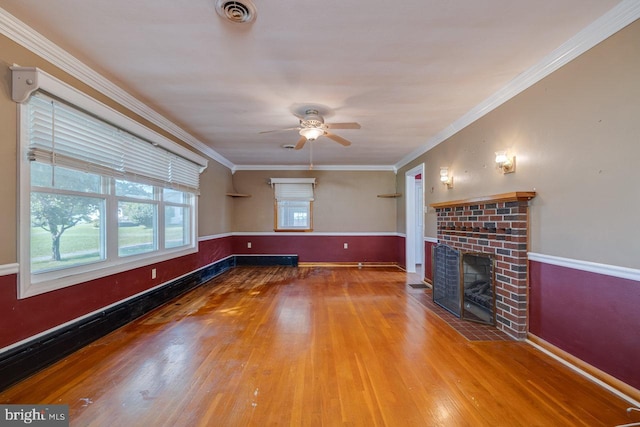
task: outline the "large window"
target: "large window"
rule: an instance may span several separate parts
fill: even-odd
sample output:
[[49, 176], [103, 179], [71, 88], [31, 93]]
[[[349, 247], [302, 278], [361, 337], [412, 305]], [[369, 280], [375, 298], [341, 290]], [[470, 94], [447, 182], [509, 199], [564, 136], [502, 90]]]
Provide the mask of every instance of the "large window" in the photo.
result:
[[275, 200], [275, 231], [312, 231], [313, 227], [312, 216], [312, 209], [314, 197], [314, 192], [315, 178], [272, 178], [270, 183], [274, 186]]
[[203, 166], [74, 107], [38, 91], [20, 106], [21, 127], [21, 158], [20, 297], [30, 296], [196, 251], [197, 196], [200, 170]]

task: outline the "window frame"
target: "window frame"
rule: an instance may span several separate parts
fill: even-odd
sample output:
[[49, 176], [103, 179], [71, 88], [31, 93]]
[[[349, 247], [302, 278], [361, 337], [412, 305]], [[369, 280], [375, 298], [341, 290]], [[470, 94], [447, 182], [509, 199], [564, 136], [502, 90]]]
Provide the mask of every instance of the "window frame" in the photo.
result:
[[278, 216], [280, 205], [279, 207], [280, 200], [274, 200], [274, 232], [313, 232], [313, 201], [308, 201], [309, 204], [308, 209], [309, 222], [307, 228], [298, 227], [296, 228], [280, 228], [279, 225], [279, 214]]
[[[114, 206], [107, 214], [119, 214], [121, 203], [142, 204], [152, 205], [154, 210], [153, 219], [153, 225], [152, 242], [153, 248], [149, 251], [142, 252], [138, 254], [124, 255], [121, 254], [120, 237], [121, 227], [119, 218], [117, 218], [117, 231], [113, 232], [117, 235], [115, 245], [118, 258], [126, 259], [147, 253], [152, 253], [161, 250], [160, 242], [164, 238], [159, 232], [160, 214], [162, 200], [158, 199], [162, 189], [152, 185], [152, 198], [137, 197], [129, 195], [118, 195], [114, 187], [115, 186], [111, 186], [113, 189]], [[123, 180], [127, 182], [136, 183], [136, 182], [128, 180]], [[113, 184], [118, 185], [115, 179]]]
[[[313, 215], [314, 191], [316, 184], [316, 178], [271, 178], [270, 183], [274, 189], [274, 232], [313, 232]], [[308, 204], [307, 212], [309, 217], [308, 226], [304, 228], [300, 227], [280, 227], [279, 214], [281, 201], [290, 201], [307, 202]], [[277, 195], [278, 191], [276, 186], [280, 184], [288, 185], [293, 184], [311, 185], [311, 196], [296, 197], [279, 199]]]
[[[20, 217], [21, 223], [28, 232], [28, 241], [23, 241], [23, 229], [20, 229], [20, 237], [19, 242], [24, 246], [28, 246], [25, 249], [29, 262], [29, 272], [32, 268], [31, 263], [31, 230], [33, 227], [31, 225], [31, 197], [33, 193], [56, 195], [67, 197], [83, 197], [101, 199], [103, 217], [107, 218], [109, 192], [104, 177], [100, 176], [100, 189], [96, 192], [84, 192], [76, 190], [34, 185], [30, 185], [28, 192], [24, 198], [27, 199], [28, 212], [25, 212], [25, 218]], [[35, 274], [41, 275], [46, 274], [52, 277], [56, 277], [60, 274], [53, 272], [90, 264], [100, 263], [107, 259], [106, 228], [106, 222], [102, 221], [99, 231], [100, 244], [98, 249], [100, 253], [100, 260], [68, 267], [55, 268], [39, 271]], [[30, 167], [33, 162], [29, 161], [28, 164], [29, 169], [28, 178], [30, 183], [31, 175], [31, 168]], [[75, 169], [64, 167], [68, 170], [75, 170]]]
[[[157, 203], [157, 224], [154, 236], [157, 240], [157, 250], [124, 257], [118, 256], [118, 227], [117, 212], [118, 200], [123, 200], [128, 198], [115, 195], [115, 177], [97, 173], [101, 176], [105, 203], [105, 215], [103, 229], [105, 244], [105, 260], [37, 273], [31, 271], [31, 161], [27, 155], [30, 143], [27, 122], [28, 101], [31, 94], [38, 89], [102, 120], [126, 131], [152, 141], [163, 148], [199, 165], [201, 173], [207, 166], [206, 159], [168, 139], [127, 116], [105, 105], [72, 87], [35, 68], [12, 67], [14, 74], [13, 98], [18, 104], [18, 198], [18, 245], [19, 277], [17, 289], [18, 298], [22, 299], [71, 286], [198, 252], [198, 229], [197, 224], [198, 202], [197, 191], [187, 191], [181, 188], [176, 189], [189, 194], [189, 243], [175, 248], [164, 248], [164, 213], [165, 205], [162, 199], [162, 185], [154, 184], [154, 198], [145, 202]], [[20, 92], [16, 95], [16, 79], [21, 77], [20, 72], [24, 71], [35, 74], [36, 85], [31, 85], [26, 96]], [[93, 198], [96, 193], [82, 194]], [[125, 177], [132, 182], [136, 181]], [[76, 168], [64, 166], [69, 169]]]
[[[166, 234], [167, 230], [166, 219], [166, 207], [176, 207], [184, 209], [187, 208], [189, 209], [189, 214], [182, 217], [189, 221], [189, 229], [191, 228], [191, 224], [193, 220], [191, 213], [193, 209], [192, 204], [192, 199], [197, 199], [197, 195], [187, 192], [183, 192], [183, 194], [188, 194], [189, 200], [187, 201], [177, 202], [165, 200], [164, 195], [164, 191], [166, 188], [160, 190], [162, 194], [163, 205], [162, 206], [162, 223], [158, 225], [164, 227], [164, 238], [162, 242], [158, 242], [162, 245], [161, 247], [166, 250], [168, 249], [177, 248], [186, 245], [168, 247], [167, 244]], [[194, 236], [189, 236], [189, 242], [185, 245], [193, 244]]]

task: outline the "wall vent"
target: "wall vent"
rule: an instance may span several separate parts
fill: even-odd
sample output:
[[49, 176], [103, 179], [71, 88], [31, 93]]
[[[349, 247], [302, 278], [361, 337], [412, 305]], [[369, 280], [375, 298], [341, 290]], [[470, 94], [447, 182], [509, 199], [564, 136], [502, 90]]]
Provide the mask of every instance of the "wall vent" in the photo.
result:
[[256, 9], [253, 3], [249, 0], [238, 1], [222, 0], [216, 0], [216, 10], [219, 15], [230, 22], [243, 24], [250, 23], [255, 20], [256, 14]]

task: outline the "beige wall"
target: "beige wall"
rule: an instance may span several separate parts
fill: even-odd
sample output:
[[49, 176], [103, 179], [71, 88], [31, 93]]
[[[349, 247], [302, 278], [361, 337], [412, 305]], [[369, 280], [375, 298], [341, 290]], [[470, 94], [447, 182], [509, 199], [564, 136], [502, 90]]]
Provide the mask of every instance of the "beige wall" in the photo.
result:
[[[399, 188], [404, 187], [404, 172], [422, 161], [426, 166], [425, 203], [476, 197], [512, 191], [536, 190], [538, 195], [531, 203], [531, 252], [634, 268], [640, 268], [640, 242], [637, 221], [640, 210], [640, 166], [640, 36], [640, 22], [635, 22], [562, 68], [404, 167], [398, 172]], [[494, 166], [494, 151], [510, 148], [517, 156], [517, 173], [503, 176]], [[447, 190], [437, 181], [440, 166], [449, 166], [454, 175], [455, 189]], [[425, 218], [425, 235], [435, 237], [435, 214], [431, 209]], [[399, 200], [398, 229], [404, 231], [404, 201]]]
[[198, 236], [209, 236], [217, 234], [227, 233], [232, 231], [233, 211], [233, 201], [225, 194], [232, 190], [232, 178], [231, 171], [226, 167], [210, 159], [208, 168], [200, 175], [200, 196], [198, 202], [198, 210], [199, 214], [198, 223]]
[[17, 262], [17, 194], [16, 190], [17, 182], [17, 135], [17, 107], [10, 97], [10, 73], [4, 57], [5, 51], [4, 40], [0, 35], [0, 67], [2, 78], [0, 89], [0, 198], [3, 202], [0, 208], [0, 242], [0, 265]]
[[316, 177], [317, 181], [313, 211], [314, 231], [323, 232], [396, 232], [396, 208], [394, 199], [377, 198], [378, 194], [391, 193], [395, 192], [395, 174], [389, 171], [360, 171], [356, 172], [338, 171], [239, 171], [234, 174], [233, 181], [237, 192], [251, 194], [250, 198], [235, 198], [233, 230], [241, 232], [261, 232], [274, 231], [274, 196], [272, 188], [267, 183], [270, 178], [293, 177]]
[[[3, 202], [0, 208], [0, 241], [0, 265], [17, 262], [17, 147], [17, 105], [11, 98], [11, 75], [9, 67], [15, 64], [22, 66], [35, 66], [41, 69], [154, 130], [180, 144], [186, 146], [183, 142], [138, 116], [86, 85], [80, 82], [4, 36], [0, 36], [0, 153], [0, 197]], [[201, 177], [202, 194], [199, 200], [199, 232], [200, 236], [229, 232], [231, 231], [232, 204], [224, 194], [231, 185], [231, 170], [210, 159], [208, 168]]]

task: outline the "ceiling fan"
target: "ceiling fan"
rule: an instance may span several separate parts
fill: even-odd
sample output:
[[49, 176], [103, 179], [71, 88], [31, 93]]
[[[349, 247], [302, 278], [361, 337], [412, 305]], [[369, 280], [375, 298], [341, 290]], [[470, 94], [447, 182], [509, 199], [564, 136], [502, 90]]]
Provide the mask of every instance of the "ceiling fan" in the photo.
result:
[[303, 117], [299, 119], [300, 125], [296, 127], [261, 132], [259, 134], [292, 130], [298, 130], [301, 137], [295, 146], [295, 150], [303, 149], [304, 144], [308, 141], [313, 141], [322, 136], [324, 136], [344, 146], [348, 146], [352, 143], [346, 139], [328, 131], [330, 129], [360, 129], [360, 125], [354, 122], [342, 123], [325, 123], [323, 118], [316, 109], [306, 109]]

